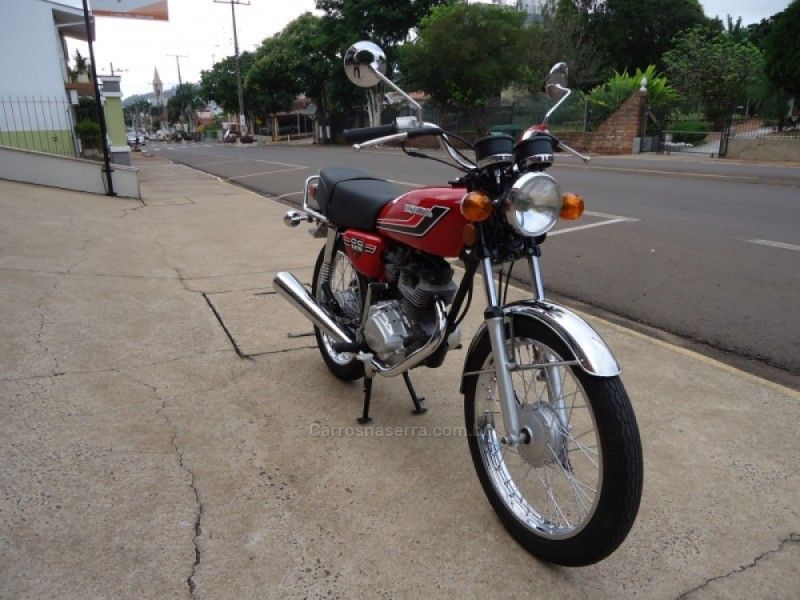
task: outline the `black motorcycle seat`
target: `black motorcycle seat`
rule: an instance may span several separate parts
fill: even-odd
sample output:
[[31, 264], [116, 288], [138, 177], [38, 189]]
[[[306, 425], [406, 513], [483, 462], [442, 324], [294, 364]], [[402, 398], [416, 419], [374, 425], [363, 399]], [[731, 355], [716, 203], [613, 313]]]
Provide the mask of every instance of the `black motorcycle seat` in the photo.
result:
[[330, 221], [342, 227], [370, 231], [374, 230], [379, 212], [389, 202], [402, 194], [402, 190], [388, 181], [373, 177], [368, 174], [355, 169], [340, 167], [329, 167], [320, 171], [320, 179], [316, 197], [320, 210]]

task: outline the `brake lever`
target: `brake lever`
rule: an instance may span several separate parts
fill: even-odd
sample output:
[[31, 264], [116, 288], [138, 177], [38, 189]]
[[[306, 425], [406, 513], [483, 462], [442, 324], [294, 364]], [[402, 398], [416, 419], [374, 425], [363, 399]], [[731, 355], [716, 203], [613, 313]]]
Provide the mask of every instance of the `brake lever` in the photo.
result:
[[361, 149], [376, 145], [382, 144], [387, 142], [399, 140], [405, 141], [408, 137], [407, 132], [403, 132], [394, 134], [373, 139], [362, 143], [354, 144], [352, 147], [355, 152], [359, 152]]

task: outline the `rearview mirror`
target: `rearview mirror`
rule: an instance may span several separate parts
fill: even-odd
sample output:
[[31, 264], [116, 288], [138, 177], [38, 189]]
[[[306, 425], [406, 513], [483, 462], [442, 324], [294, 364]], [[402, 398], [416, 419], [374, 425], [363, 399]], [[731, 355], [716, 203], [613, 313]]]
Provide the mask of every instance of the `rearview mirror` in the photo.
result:
[[552, 67], [546, 79], [545, 86], [545, 91], [548, 97], [553, 101], [559, 100], [567, 93], [568, 65], [564, 62], [559, 62]]
[[354, 84], [360, 87], [368, 88], [376, 86], [381, 80], [376, 74], [377, 71], [384, 75], [386, 71], [386, 56], [380, 47], [370, 41], [359, 41], [350, 47], [344, 55], [344, 66], [347, 77]]

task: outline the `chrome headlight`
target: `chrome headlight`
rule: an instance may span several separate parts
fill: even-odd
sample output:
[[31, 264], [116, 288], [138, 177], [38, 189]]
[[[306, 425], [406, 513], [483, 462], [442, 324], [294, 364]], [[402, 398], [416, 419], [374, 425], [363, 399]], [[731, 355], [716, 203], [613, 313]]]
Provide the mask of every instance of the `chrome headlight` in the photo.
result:
[[562, 203], [560, 187], [552, 176], [539, 172], [525, 174], [518, 178], [511, 188], [506, 205], [506, 219], [514, 231], [523, 236], [535, 237], [545, 233], [554, 226], [558, 217]]

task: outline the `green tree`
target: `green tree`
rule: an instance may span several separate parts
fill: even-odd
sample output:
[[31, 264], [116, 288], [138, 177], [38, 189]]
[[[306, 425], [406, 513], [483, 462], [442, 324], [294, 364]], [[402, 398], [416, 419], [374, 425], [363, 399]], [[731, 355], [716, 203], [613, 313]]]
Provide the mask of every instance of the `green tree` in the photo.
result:
[[682, 33], [676, 38], [674, 48], [666, 53], [663, 58], [669, 79], [679, 92], [703, 110], [708, 118], [718, 123], [731, 114], [735, 107], [747, 101], [748, 91], [762, 75], [764, 62], [762, 54], [751, 42], [740, 42], [725, 33], [715, 35], [701, 27], [696, 27]]
[[[411, 33], [418, 25], [421, 19], [430, 12], [433, 7], [451, 2], [453, 0], [395, 0], [391, 2], [380, 0], [317, 0], [317, 8], [325, 13], [322, 18], [322, 35], [330, 42], [334, 43], [333, 49], [336, 56], [341, 57], [349, 46], [358, 40], [367, 39], [381, 46], [387, 56], [388, 68], [387, 75], [392, 76], [398, 57], [397, 50], [398, 46], [409, 39]], [[380, 124], [383, 90], [383, 84], [366, 90], [356, 90], [357, 94], [366, 96], [370, 122], [372, 126]], [[346, 82], [341, 73], [341, 69], [333, 83], [337, 87]]]
[[611, 66], [618, 72], [653, 65], [661, 66], [662, 54], [671, 48], [673, 39], [679, 32], [698, 25], [710, 25], [711, 21], [705, 16], [699, 0], [607, 0], [603, 2], [585, 2], [577, 0], [577, 4], [586, 12], [591, 32], [596, 40], [602, 40], [610, 59]]
[[569, 67], [570, 85], [585, 89], [604, 80], [611, 73], [607, 53], [596, 44], [589, 29], [587, 17], [572, 0], [549, 0], [543, 8], [540, 20], [534, 22], [527, 28], [528, 48], [525, 54], [531, 73], [530, 87], [532, 91], [540, 91], [544, 80], [550, 68], [557, 62], [566, 62]]
[[150, 115], [151, 109], [150, 102], [145, 98], [141, 96], [123, 108], [123, 112], [126, 125], [140, 125], [141, 123], [137, 122], [141, 114]]
[[[302, 93], [315, 102], [320, 125], [326, 125], [328, 111], [337, 106], [336, 100], [352, 97], [352, 85], [345, 88], [341, 81], [344, 77], [340, 59], [336, 56], [335, 45], [323, 30], [321, 18], [306, 12], [290, 23], [279, 33], [265, 40], [256, 52], [255, 59], [245, 78], [246, 86], [263, 115], [290, 109], [295, 96]], [[332, 92], [338, 85], [342, 88], [339, 94]]]
[[[201, 80], [200, 85], [203, 98], [208, 101], [213, 101], [228, 113], [238, 113], [239, 109], [235, 56], [229, 56], [214, 64], [211, 69], [201, 71]], [[255, 62], [255, 53], [245, 51], [240, 54], [240, 65], [243, 80], [245, 75]], [[245, 111], [249, 114], [253, 112], [251, 105], [254, 100], [244, 89], [244, 99]]]
[[[368, 39], [380, 45], [389, 56], [397, 45], [409, 39], [409, 34], [434, 7], [452, 2], [449, 0], [396, 0], [392, 2], [381, 0], [317, 0], [317, 9], [323, 11], [326, 25], [335, 24], [339, 27], [339, 36], [347, 45], [359, 39]], [[343, 47], [342, 52], [347, 48]]]
[[74, 67], [67, 69], [70, 82], [75, 83], [81, 74], [89, 74], [89, 66], [88, 59], [82, 56], [79, 50], [77, 48], [73, 57], [74, 63]]
[[800, 95], [800, 0], [794, 0], [787, 9], [775, 16], [773, 25], [765, 43], [766, 72], [774, 83], [788, 93], [796, 96]]
[[431, 95], [438, 107], [469, 111], [478, 133], [486, 132], [486, 108], [490, 99], [500, 96], [501, 91], [513, 83], [525, 81], [529, 72], [520, 57], [525, 56], [526, 40], [524, 29], [525, 14], [507, 10], [499, 5], [458, 3], [438, 7], [422, 20], [416, 43], [406, 45], [402, 63], [408, 80]]
[[175, 94], [167, 101], [167, 110], [168, 118], [171, 123], [175, 123], [181, 121], [182, 116], [184, 122], [188, 123], [190, 130], [193, 129], [194, 121], [194, 112], [203, 107], [204, 103], [202, 97], [201, 91], [199, 86], [191, 83], [185, 83], [175, 88]]

